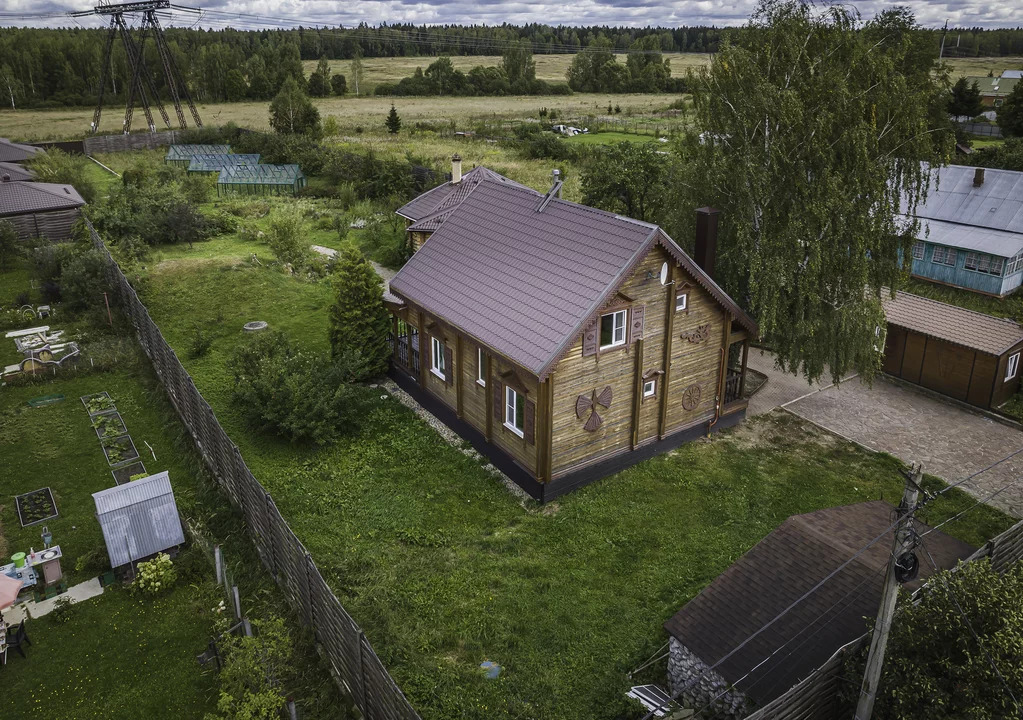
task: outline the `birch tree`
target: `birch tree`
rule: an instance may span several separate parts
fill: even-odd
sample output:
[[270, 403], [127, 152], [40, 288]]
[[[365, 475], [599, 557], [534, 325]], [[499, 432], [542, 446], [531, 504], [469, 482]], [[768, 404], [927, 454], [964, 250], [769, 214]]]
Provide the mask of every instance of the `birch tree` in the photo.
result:
[[785, 369], [814, 380], [829, 372], [836, 380], [853, 369], [869, 379], [880, 369], [879, 334], [884, 325], [881, 297], [904, 279], [919, 224], [909, 219], [929, 187], [926, 163], [947, 162], [954, 138], [945, 111], [948, 84], [927, 41], [906, 9], [887, 11], [865, 25], [851, 6], [813, 5], [795, 0], [763, 0], [749, 23], [721, 48], [709, 68], [691, 77], [695, 124], [680, 143], [678, 216], [671, 222], [674, 237], [692, 238], [692, 209], [709, 204], [722, 210], [716, 279], [759, 320], [762, 334]]
[[351, 61], [351, 70], [350, 75], [352, 79], [356, 96], [360, 96], [360, 87], [362, 83], [364, 73], [361, 53], [356, 53]]

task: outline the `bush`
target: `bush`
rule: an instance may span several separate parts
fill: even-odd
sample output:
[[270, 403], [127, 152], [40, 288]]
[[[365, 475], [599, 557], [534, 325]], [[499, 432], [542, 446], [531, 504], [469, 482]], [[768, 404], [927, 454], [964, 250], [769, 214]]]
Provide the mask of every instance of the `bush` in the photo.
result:
[[194, 322], [190, 334], [188, 347], [189, 355], [193, 359], [202, 357], [206, 355], [212, 345], [215, 336], [207, 329], [207, 324], [200, 322]]
[[568, 160], [572, 158], [572, 149], [556, 136], [550, 133], [542, 133], [527, 141], [525, 148], [525, 154], [532, 159]]
[[166, 553], [160, 553], [151, 560], [139, 563], [137, 567], [138, 573], [133, 586], [143, 594], [151, 596], [159, 594], [171, 588], [176, 580], [176, 571], [170, 558]]
[[12, 223], [5, 221], [0, 221], [0, 269], [7, 269], [20, 254], [21, 250], [17, 232]]
[[293, 204], [288, 204], [276, 210], [270, 217], [266, 239], [271, 251], [277, 259], [284, 263], [289, 263], [296, 269], [302, 266], [308, 254], [307, 240], [304, 230], [304, 220], [300, 210]]
[[90, 307], [104, 307], [103, 293], [111, 290], [106, 278], [107, 259], [99, 250], [91, 249], [75, 253], [63, 264], [60, 279], [60, 293], [64, 302], [70, 309], [81, 310]]
[[292, 642], [283, 619], [274, 616], [267, 620], [256, 620], [252, 622], [257, 632], [251, 638], [229, 634], [225, 636], [222, 645], [224, 663], [220, 673], [221, 689], [217, 716], [207, 715], [206, 720], [279, 720], [285, 699], [282, 684], [292, 665]]
[[44, 153], [39, 153], [31, 159], [29, 166], [36, 172], [36, 181], [72, 185], [87, 203], [92, 203], [97, 199], [98, 193], [96, 186], [90, 176], [88, 166], [92, 162], [82, 155], [73, 155], [56, 148], [52, 148]]
[[48, 617], [55, 624], [65, 624], [74, 618], [77, 609], [74, 600], [66, 595], [55, 600]]

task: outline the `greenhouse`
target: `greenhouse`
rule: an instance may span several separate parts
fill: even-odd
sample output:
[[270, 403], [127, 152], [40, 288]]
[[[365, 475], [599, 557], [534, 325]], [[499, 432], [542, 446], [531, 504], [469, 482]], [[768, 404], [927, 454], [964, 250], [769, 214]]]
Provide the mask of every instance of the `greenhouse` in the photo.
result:
[[217, 184], [218, 195], [238, 194], [257, 195], [277, 195], [288, 194], [293, 195], [306, 186], [306, 178], [297, 164], [280, 165], [264, 164], [262, 165], [236, 165], [226, 166], [221, 170]]
[[225, 167], [232, 165], [259, 165], [260, 154], [213, 153], [215, 154], [201, 154], [193, 155], [187, 167], [187, 173], [218, 173]]
[[230, 153], [230, 149], [229, 145], [198, 144], [191, 144], [173, 145], [169, 146], [167, 154], [164, 163], [186, 167], [188, 166], [193, 156], [207, 154], [226, 154]]

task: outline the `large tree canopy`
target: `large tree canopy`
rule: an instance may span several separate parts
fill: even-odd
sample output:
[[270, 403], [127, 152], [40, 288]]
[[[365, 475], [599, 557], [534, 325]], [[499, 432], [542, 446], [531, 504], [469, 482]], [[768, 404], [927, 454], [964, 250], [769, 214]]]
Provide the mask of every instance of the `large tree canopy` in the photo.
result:
[[695, 126], [681, 142], [678, 214], [669, 224], [676, 238], [692, 237], [692, 208], [709, 204], [723, 210], [717, 280], [759, 320], [762, 332], [785, 368], [814, 380], [829, 371], [835, 379], [853, 369], [870, 378], [880, 366], [876, 329], [883, 326], [882, 290], [900, 285], [917, 225], [898, 218], [899, 210], [912, 214], [928, 187], [925, 162], [944, 162], [949, 155], [953, 138], [946, 114], [947, 78], [934, 70], [934, 56], [907, 10], [886, 11], [864, 25], [848, 6], [814, 6], [794, 0], [764, 0], [748, 24], [716, 55], [710, 68], [692, 77]]

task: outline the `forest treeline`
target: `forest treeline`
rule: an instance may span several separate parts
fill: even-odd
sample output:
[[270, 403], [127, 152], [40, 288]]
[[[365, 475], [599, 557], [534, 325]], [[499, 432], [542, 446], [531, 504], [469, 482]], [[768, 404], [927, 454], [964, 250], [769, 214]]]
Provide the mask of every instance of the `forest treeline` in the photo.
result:
[[[641, 28], [546, 26], [541, 24], [488, 26], [420, 26], [399, 24], [350, 28], [303, 28], [287, 30], [211, 30], [170, 28], [166, 32], [173, 56], [196, 100], [207, 102], [270, 99], [288, 76], [304, 82], [302, 60], [395, 56], [430, 57], [469, 55], [502, 55], [511, 44], [526, 40], [535, 54], [580, 52], [602, 36], [608, 43], [600, 49], [626, 53], [639, 42], [663, 52], [715, 52], [733, 29], [709, 27]], [[106, 31], [97, 29], [0, 28], [0, 92], [6, 107], [56, 107], [94, 104], [98, 95]], [[969, 29], [949, 31], [945, 44], [949, 52], [964, 56], [1023, 55], [1023, 28], [1019, 29]], [[123, 100], [124, 87], [129, 75], [123, 44], [114, 44], [105, 95], [113, 104]], [[146, 47], [146, 65], [157, 87], [164, 89], [156, 47], [151, 43]], [[617, 76], [604, 79], [604, 86], [624, 83], [623, 70]], [[941, 31], [925, 30], [932, 38], [935, 51], [940, 43]], [[566, 78], [576, 88], [594, 84]]]

